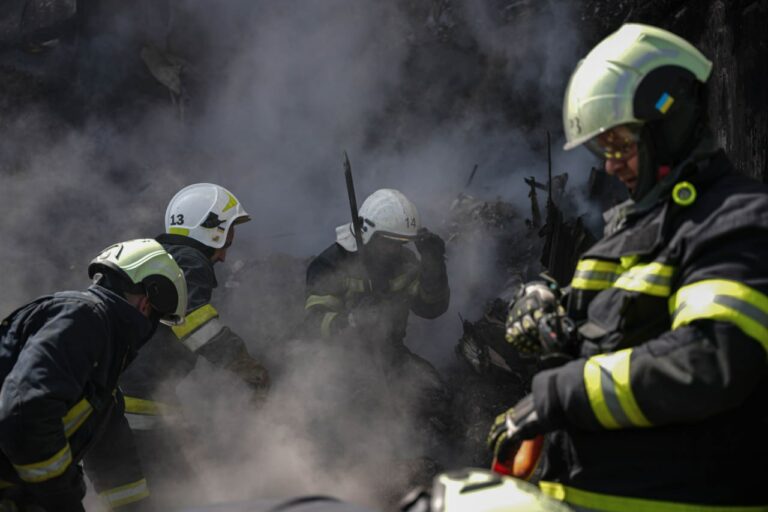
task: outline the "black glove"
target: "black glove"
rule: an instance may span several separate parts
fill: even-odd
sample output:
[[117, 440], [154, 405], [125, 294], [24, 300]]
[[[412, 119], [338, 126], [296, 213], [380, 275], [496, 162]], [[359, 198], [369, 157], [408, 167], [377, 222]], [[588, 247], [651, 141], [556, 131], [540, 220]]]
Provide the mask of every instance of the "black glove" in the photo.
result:
[[529, 354], [554, 353], [569, 353], [575, 343], [576, 329], [572, 321], [567, 317], [564, 309], [560, 303], [560, 292], [556, 285], [541, 281], [533, 281], [521, 287], [511, 305], [509, 309], [506, 325], [506, 340], [522, 353]]
[[445, 254], [445, 243], [441, 237], [425, 228], [420, 228], [418, 232], [414, 243], [420, 254], [430, 258], [442, 260]]
[[529, 394], [510, 409], [496, 418], [486, 440], [487, 447], [494, 453], [494, 458], [501, 461], [507, 460], [515, 454], [523, 440], [531, 439], [544, 432], [534, 405], [533, 395]]

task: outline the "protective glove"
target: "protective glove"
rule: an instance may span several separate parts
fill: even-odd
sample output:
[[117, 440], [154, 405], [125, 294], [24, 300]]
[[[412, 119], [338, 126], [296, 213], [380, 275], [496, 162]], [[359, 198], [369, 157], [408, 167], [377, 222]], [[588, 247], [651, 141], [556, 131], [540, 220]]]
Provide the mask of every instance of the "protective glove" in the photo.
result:
[[425, 228], [420, 228], [414, 242], [417, 249], [421, 255], [433, 259], [442, 260], [445, 254], [445, 243], [441, 237]]
[[536, 411], [532, 393], [531, 393], [506, 412], [497, 416], [491, 428], [486, 441], [487, 446], [494, 454], [494, 458], [501, 461], [508, 460], [515, 454], [524, 440], [531, 439], [544, 432]]
[[511, 305], [509, 309], [506, 325], [506, 340], [520, 352], [525, 354], [564, 353], [570, 352], [575, 344], [576, 329], [574, 323], [567, 317], [564, 309], [560, 304], [560, 293], [556, 285], [541, 281], [533, 281], [521, 287]]

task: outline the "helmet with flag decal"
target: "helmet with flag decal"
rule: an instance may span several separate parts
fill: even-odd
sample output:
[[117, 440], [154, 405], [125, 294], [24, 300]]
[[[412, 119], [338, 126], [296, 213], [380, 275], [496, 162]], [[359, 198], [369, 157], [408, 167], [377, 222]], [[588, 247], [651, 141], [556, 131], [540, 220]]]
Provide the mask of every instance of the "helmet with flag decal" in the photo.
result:
[[[639, 200], [655, 183], [661, 167], [672, 167], [686, 159], [703, 138], [706, 122], [703, 86], [711, 74], [712, 62], [686, 40], [668, 31], [648, 25], [628, 23], [596, 45], [577, 66], [570, 78], [564, 99], [563, 118], [566, 141], [564, 149], [568, 150], [583, 144], [601, 158], [619, 158], [630, 143], [637, 143], [640, 157], [639, 183], [632, 197]], [[603, 141], [600, 135], [618, 126], [626, 126], [629, 134], [618, 143], [609, 138], [610, 144]]]
[[187, 186], [178, 192], [172, 199], [167, 207], [165, 219], [166, 233], [188, 236], [211, 248], [218, 249], [223, 247], [226, 243], [228, 232], [233, 225], [249, 221], [250, 217], [236, 197], [227, 189], [218, 185], [207, 183], [200, 183]]
[[[362, 241], [365, 246], [375, 235], [405, 242], [414, 240], [420, 227], [420, 216], [414, 204], [403, 194], [399, 191], [394, 189], [379, 189], [366, 198], [359, 210], [359, 215], [362, 225]], [[357, 246], [351, 222], [336, 228], [337, 242], [346, 250], [352, 252], [357, 251]]]

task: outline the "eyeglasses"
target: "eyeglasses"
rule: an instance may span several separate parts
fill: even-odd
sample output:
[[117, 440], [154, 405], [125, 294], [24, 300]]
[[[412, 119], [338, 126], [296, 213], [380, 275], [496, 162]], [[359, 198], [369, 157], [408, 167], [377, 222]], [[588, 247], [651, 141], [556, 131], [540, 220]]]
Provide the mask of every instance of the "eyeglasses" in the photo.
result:
[[637, 152], [637, 146], [639, 139], [639, 127], [631, 125], [621, 125], [610, 129], [594, 137], [585, 143], [586, 147], [598, 157], [608, 160], [627, 160], [633, 157]]

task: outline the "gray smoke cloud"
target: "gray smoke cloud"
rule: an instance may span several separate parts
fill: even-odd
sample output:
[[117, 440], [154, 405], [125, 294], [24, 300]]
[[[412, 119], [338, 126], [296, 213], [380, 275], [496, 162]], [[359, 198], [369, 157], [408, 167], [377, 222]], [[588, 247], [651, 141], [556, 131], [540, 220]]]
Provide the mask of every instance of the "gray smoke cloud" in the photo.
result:
[[[545, 130], [552, 130], [554, 173], [569, 171], [571, 191], [583, 187], [591, 160], [583, 154], [562, 152], [559, 110], [567, 76], [577, 59], [580, 45], [573, 12], [567, 2], [434, 1], [430, 3], [335, 0], [217, 2], [186, 0], [174, 3], [144, 2], [118, 7], [101, 35], [92, 39], [76, 90], [107, 102], [131, 92], [132, 85], [115, 77], [133, 76], [146, 95], [126, 106], [68, 123], [41, 101], [1, 119], [0, 199], [6, 212], [0, 228], [0, 256], [5, 264], [0, 310], [4, 314], [40, 294], [84, 286], [87, 261], [105, 246], [122, 239], [154, 236], [163, 230], [162, 217], [169, 199], [185, 184], [202, 181], [218, 183], [234, 191], [254, 220], [239, 228], [229, 261], [218, 270], [221, 285], [214, 298], [226, 322], [246, 339], [252, 352], [275, 368], [275, 390], [263, 410], [250, 411], [239, 386], [203, 364], [181, 390], [189, 416], [213, 434], [200, 445], [186, 447], [205, 479], [205, 495], [214, 501], [323, 492], [378, 507], [408, 482], [392, 454], [420, 454], [419, 426], [408, 415], [383, 408], [361, 411], [346, 403], [351, 369], [365, 365], [362, 355], [295, 341], [293, 329], [303, 316], [303, 275], [308, 259], [334, 241], [334, 226], [348, 222], [349, 212], [342, 173], [342, 151], [350, 152], [359, 201], [378, 188], [399, 188], [420, 208], [424, 225], [444, 235], [447, 210], [459, 192], [513, 203], [520, 219], [511, 229], [523, 231], [529, 205], [523, 176], [546, 180]], [[460, 317], [476, 318], [487, 300], [502, 292], [493, 240], [481, 236], [448, 243], [448, 266], [453, 300], [448, 312], [435, 321], [410, 318], [408, 345], [444, 371], [454, 363], [453, 347], [461, 333]], [[139, 58], [141, 48], [152, 44], [185, 61], [184, 121], [179, 119], [179, 101], [153, 79]], [[350, 439], [331, 464], [328, 444], [315, 438], [324, 421], [327, 435]], [[464, 185], [475, 163], [479, 169], [470, 189]], [[404, 393], [396, 403], [406, 408], [415, 398]]]

